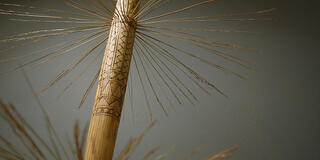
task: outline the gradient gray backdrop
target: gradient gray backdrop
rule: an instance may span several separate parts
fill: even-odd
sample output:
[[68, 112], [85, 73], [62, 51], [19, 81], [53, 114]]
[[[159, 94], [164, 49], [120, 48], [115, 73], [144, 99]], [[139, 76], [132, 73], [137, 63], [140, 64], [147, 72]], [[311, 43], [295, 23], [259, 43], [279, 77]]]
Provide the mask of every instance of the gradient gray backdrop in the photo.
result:
[[[224, 91], [231, 98], [227, 99], [213, 92], [210, 97], [198, 90], [193, 90], [200, 98], [200, 102], [194, 107], [186, 103], [182, 105], [176, 105], [177, 113], [168, 108], [169, 117], [165, 117], [157, 105], [153, 107], [155, 116], [158, 121], [157, 125], [147, 134], [132, 159], [139, 159], [154, 146], [162, 145], [161, 154], [174, 145], [176, 149], [167, 159], [178, 159], [200, 145], [205, 145], [204, 149], [197, 154], [193, 159], [200, 159], [228, 148], [235, 144], [239, 145], [240, 149], [236, 151], [227, 159], [234, 160], [249, 160], [253, 159], [268, 160], [300, 159], [315, 160], [320, 159], [319, 140], [319, 97], [319, 84], [320, 80], [319, 71], [319, 24], [318, 4], [316, 0], [302, 1], [294, 0], [290, 1], [282, 0], [218, 0], [216, 3], [186, 12], [178, 16], [211, 15], [223, 13], [234, 13], [273, 8], [278, 8], [272, 17], [279, 19], [275, 22], [255, 22], [208, 24], [197, 24], [202, 28], [210, 28], [242, 29], [260, 33], [256, 35], [236, 34], [231, 33], [217, 34], [211, 34], [215, 38], [232, 42], [260, 50], [264, 54], [258, 54], [239, 52], [244, 56], [255, 62], [255, 72], [246, 71], [228, 63], [222, 63], [247, 76], [248, 80], [242, 80], [231, 75], [219, 72], [212, 68], [200, 65], [192, 65], [192, 61], [186, 60], [200, 73]], [[92, 93], [82, 109], [74, 112], [73, 110], [80, 101], [83, 92], [98, 65], [91, 68], [90, 72], [78, 82], [60, 100], [56, 100], [56, 95], [71, 78], [64, 80], [48, 91], [41, 95], [41, 100], [48, 109], [51, 118], [60, 135], [64, 136], [66, 132], [72, 135], [72, 127], [75, 119], [80, 119], [83, 124], [89, 119], [95, 91]], [[22, 76], [21, 72], [16, 72], [0, 78], [0, 98], [8, 103], [13, 103], [34, 126], [45, 136], [44, 123], [34, 99]], [[134, 113], [132, 114], [127, 100], [124, 109], [124, 117], [121, 122], [115, 155], [119, 154], [130, 138], [137, 135], [147, 126], [149, 122], [145, 105], [139, 89], [135, 89], [135, 96]], [[75, 58], [76, 53], [53, 61], [33, 70], [27, 70], [36, 90], [40, 91], [43, 86], [65, 67], [67, 63]], [[6, 16], [1, 16], [1, 39], [8, 35], [32, 30], [46, 26], [33, 23], [9, 22]], [[4, 2], [30, 4], [51, 8], [58, 8], [69, 9], [58, 1], [23, 0], [17, 1], [0, 1]], [[173, 0], [168, 7], [164, 7], [158, 12], [164, 12], [168, 10], [185, 6], [196, 1]], [[7, 131], [8, 127], [1, 121], [1, 133], [13, 138]], [[36, 46], [20, 50], [21, 54], [42, 47]], [[0, 65], [2, 71], [20, 62]], [[187, 48], [191, 50], [198, 51], [194, 48]], [[54, 40], [50, 43], [54, 44]]]

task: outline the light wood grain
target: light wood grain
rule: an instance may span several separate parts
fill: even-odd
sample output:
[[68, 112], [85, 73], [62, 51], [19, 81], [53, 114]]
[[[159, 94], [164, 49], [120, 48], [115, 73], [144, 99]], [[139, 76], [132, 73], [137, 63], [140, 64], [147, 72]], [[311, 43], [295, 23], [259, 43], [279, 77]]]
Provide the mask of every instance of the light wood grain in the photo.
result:
[[114, 147], [116, 140], [122, 109], [127, 83], [135, 35], [136, 27], [136, 19], [133, 18], [137, 11], [138, 0], [117, 0], [116, 8], [111, 27], [109, 37], [101, 67], [97, 90], [91, 118], [85, 154], [85, 160], [111, 160], [113, 156]]

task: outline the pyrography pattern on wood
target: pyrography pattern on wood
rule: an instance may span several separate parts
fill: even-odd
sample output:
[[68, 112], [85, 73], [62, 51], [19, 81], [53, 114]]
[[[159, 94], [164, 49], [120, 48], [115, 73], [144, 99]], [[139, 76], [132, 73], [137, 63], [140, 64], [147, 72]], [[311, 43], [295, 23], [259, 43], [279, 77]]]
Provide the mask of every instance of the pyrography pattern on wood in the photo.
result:
[[136, 23], [133, 19], [129, 23], [120, 18], [113, 21], [111, 30], [109, 34], [109, 38], [106, 49], [105, 56], [102, 63], [99, 81], [98, 82], [97, 95], [95, 99], [94, 110], [93, 112], [94, 116], [100, 115], [104, 115], [114, 117], [119, 120], [121, 113], [123, 101], [125, 94], [130, 64], [132, 54], [132, 50], [134, 42]]
[[126, 0], [119, 0], [117, 4], [111, 25], [111, 28], [109, 34], [108, 42], [106, 46], [104, 57], [102, 61], [94, 105], [92, 117], [91, 118], [89, 130], [85, 155], [85, 160], [106, 159], [112, 159], [120, 119], [124, 100], [130, 66], [136, 30], [136, 20], [133, 16], [139, 4], [136, 0], [124, 1]]

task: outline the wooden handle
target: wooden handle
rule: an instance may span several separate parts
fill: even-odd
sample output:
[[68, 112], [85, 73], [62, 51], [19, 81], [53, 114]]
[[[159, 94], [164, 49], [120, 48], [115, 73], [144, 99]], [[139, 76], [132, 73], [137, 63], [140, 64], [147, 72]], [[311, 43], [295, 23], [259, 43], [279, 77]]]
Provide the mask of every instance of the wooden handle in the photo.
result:
[[139, 0], [118, 0], [110, 31], [108, 42], [106, 47], [99, 77], [98, 85], [90, 123], [85, 154], [85, 160], [111, 160], [112, 158], [118, 130], [127, 83], [135, 36], [136, 26], [136, 20], [134, 16], [138, 10]]

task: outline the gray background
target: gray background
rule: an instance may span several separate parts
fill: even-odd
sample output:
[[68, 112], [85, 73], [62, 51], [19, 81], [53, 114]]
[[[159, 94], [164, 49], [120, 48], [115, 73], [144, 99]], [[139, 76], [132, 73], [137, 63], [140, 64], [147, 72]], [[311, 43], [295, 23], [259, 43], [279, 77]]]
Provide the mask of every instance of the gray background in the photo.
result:
[[[216, 3], [188, 11], [177, 16], [211, 15], [225, 13], [238, 13], [262, 9], [277, 8], [276, 12], [271, 16], [278, 19], [276, 22], [257, 22], [198, 24], [199, 28], [210, 28], [242, 29], [260, 33], [253, 35], [226, 33], [209, 35], [220, 40], [225, 40], [260, 50], [264, 54], [257, 54], [241, 52], [239, 54], [255, 62], [255, 72], [247, 71], [234, 65], [217, 60], [219, 62], [247, 76], [247, 80], [242, 80], [229, 74], [225, 74], [204, 65], [196, 65], [189, 59], [184, 60], [199, 72], [225, 92], [231, 98], [227, 99], [212, 91], [211, 97], [192, 87], [201, 102], [194, 106], [187, 103], [180, 105], [175, 104], [177, 111], [168, 108], [169, 117], [165, 117], [157, 105], [153, 105], [153, 113], [158, 122], [156, 126], [147, 134], [134, 155], [132, 159], [138, 159], [153, 147], [162, 144], [162, 149], [156, 155], [166, 151], [173, 145], [176, 149], [167, 159], [178, 159], [200, 145], [205, 145], [204, 149], [197, 154], [193, 159], [200, 159], [228, 148], [235, 144], [239, 145], [240, 149], [236, 151], [227, 159], [274, 159], [319, 159], [319, 106], [318, 102], [319, 94], [319, 58], [318, 47], [319, 39], [318, 10], [316, 1], [299, 1], [271, 0], [267, 1], [259, 0], [254, 1], [246, 0], [221, 0]], [[66, 132], [72, 135], [72, 127], [75, 120], [80, 119], [83, 125], [90, 117], [91, 106], [93, 102], [94, 92], [90, 95], [83, 108], [77, 111], [73, 111], [79, 102], [85, 89], [98, 66], [98, 64], [78, 82], [60, 100], [56, 100], [56, 95], [71, 78], [67, 78], [48, 91], [41, 95], [41, 100], [46, 107], [54, 124], [60, 135], [64, 136]], [[23, 78], [21, 72], [15, 72], [0, 78], [0, 95], [1, 99], [18, 107], [28, 121], [34, 125], [42, 135], [46, 136], [41, 115], [33, 97]], [[115, 155], [119, 154], [130, 138], [137, 135], [148, 125], [149, 121], [146, 108], [139, 88], [134, 89], [134, 113], [131, 112], [128, 100], [126, 100], [124, 108], [124, 116], [120, 125]], [[26, 69], [37, 91], [39, 90], [77, 56], [76, 53], [55, 60], [47, 64], [32, 70]], [[46, 27], [59, 27], [59, 24], [51, 24], [21, 23], [7, 21], [8, 16], [1, 16], [1, 40], [5, 36]], [[15, 3], [31, 4], [42, 7], [69, 9], [57, 1], [46, 1], [26, 0]], [[181, 1], [175, 0], [158, 12], [164, 12], [190, 4], [196, 1]], [[8, 131], [8, 127], [1, 120], [1, 133], [14, 140], [12, 135]], [[21, 54], [42, 47], [37, 45], [18, 50]], [[23, 62], [1, 64], [1, 71]], [[192, 50], [197, 51], [197, 49], [186, 46], [180, 46]], [[53, 44], [58, 40], [53, 40], [45, 43]], [[5, 43], [0, 46], [5, 47]]]

